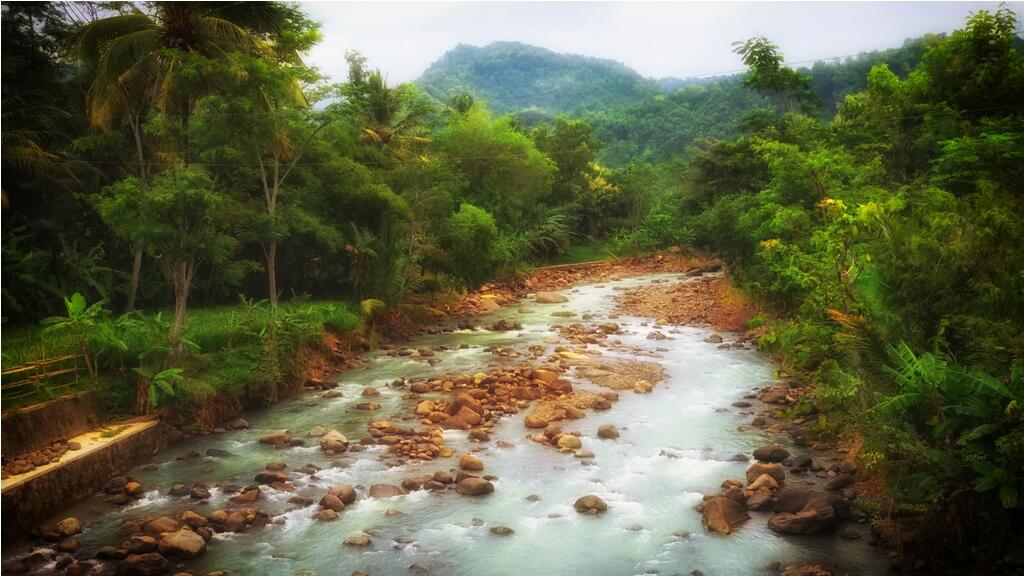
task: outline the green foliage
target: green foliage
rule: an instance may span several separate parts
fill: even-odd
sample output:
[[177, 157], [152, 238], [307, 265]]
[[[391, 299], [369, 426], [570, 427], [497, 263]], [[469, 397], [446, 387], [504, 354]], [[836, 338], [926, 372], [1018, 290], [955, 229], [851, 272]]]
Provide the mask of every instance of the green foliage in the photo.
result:
[[500, 236], [493, 216], [485, 210], [468, 203], [462, 203], [457, 212], [450, 217], [447, 223], [443, 244], [449, 260], [450, 271], [470, 288], [474, 288], [494, 277], [505, 256], [499, 242]]

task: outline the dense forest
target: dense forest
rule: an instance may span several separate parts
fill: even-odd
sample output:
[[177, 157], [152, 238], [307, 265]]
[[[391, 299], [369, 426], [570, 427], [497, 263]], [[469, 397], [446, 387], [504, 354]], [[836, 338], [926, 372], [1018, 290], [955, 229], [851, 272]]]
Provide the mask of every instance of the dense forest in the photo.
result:
[[[415, 83], [393, 84], [358, 52], [348, 52], [349, 78], [336, 85], [303, 62], [302, 55], [320, 39], [319, 27], [295, 5], [275, 3], [108, 3], [74, 11], [55, 2], [3, 4], [3, 362], [25, 361], [42, 341], [74, 343], [114, 411], [125, 413], [230, 394], [273, 400], [294, 369], [294, 350], [328, 330], [411, 323], [430, 309], [425, 303], [543, 263], [636, 254], [677, 246], [711, 251], [724, 259], [736, 284], [765, 310], [750, 324], [789, 374], [816, 385], [814, 402], [794, 406], [792, 415], [815, 418], [819, 437], [858, 438], [864, 464], [881, 473], [888, 502], [878, 517], [908, 518], [930, 537], [911, 541], [935, 572], [1008, 573], [1024, 545], [1024, 207], [1024, 63], [1013, 10], [977, 11], [955, 33], [909, 41], [901, 48], [794, 71], [770, 39], [752, 38], [735, 44], [748, 73], [668, 92], [621, 65], [580, 58], [567, 63], [545, 51], [514, 44], [458, 47]], [[542, 111], [528, 121], [517, 112]]]

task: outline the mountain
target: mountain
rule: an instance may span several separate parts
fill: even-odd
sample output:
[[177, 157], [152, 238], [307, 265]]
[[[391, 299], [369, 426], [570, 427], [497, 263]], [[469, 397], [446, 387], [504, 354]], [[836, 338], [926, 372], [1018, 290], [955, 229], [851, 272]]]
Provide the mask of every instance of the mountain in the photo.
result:
[[486, 101], [491, 109], [499, 113], [533, 111], [540, 115], [581, 112], [620, 107], [639, 102], [662, 91], [659, 84], [618, 62], [577, 55], [557, 53], [547, 49], [515, 42], [495, 42], [482, 47], [460, 44], [430, 66], [416, 82], [417, 86], [436, 99], [443, 101], [455, 94], [464, 91]]

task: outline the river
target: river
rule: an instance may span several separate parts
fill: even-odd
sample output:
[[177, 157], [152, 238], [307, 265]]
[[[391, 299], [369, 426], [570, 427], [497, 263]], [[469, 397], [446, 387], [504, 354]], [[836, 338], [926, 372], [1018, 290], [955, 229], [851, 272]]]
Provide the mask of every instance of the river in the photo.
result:
[[[769, 574], [769, 563], [826, 562], [862, 575], [885, 572], [883, 557], [863, 539], [846, 541], [833, 535], [785, 537], [767, 529], [767, 513], [758, 513], [733, 535], [707, 533], [694, 506], [728, 478], [742, 478], [749, 463], [730, 460], [736, 453], [746, 454], [771, 439], [755, 429], [737, 430], [750, 419], [729, 405], [773, 378], [773, 365], [756, 350], [722, 349], [704, 340], [712, 331], [700, 328], [660, 328], [671, 340], [649, 340], [650, 320], [620, 316], [614, 319], [622, 328], [621, 343], [650, 351], [667, 370], [667, 378], [645, 396], [624, 390], [612, 409], [563, 423], [566, 431], [581, 431], [583, 448], [594, 453], [594, 459], [578, 459], [527, 439], [521, 414], [503, 419], [478, 455], [486, 464], [485, 473], [497, 476], [494, 493], [480, 498], [420, 491], [387, 499], [367, 498], [365, 487], [457, 467], [457, 456], [473, 448], [463, 431], [445, 431], [445, 440], [455, 457], [390, 467], [380, 458], [385, 446], [328, 458], [315, 444], [282, 450], [256, 442], [262, 434], [288, 429], [300, 437], [316, 425], [337, 429], [353, 440], [364, 436], [370, 419], [409, 417], [414, 400], [402, 399], [408, 390], [389, 388], [391, 380], [456, 371], [476, 372], [500, 360], [484, 347], [498, 345], [523, 350], [531, 344], [555, 345], [552, 324], [571, 322], [590, 313], [593, 322], [606, 321], [613, 313], [613, 296], [621, 289], [680, 276], [663, 274], [586, 285], [564, 291], [569, 303], [541, 305], [530, 301], [504, 308], [490, 316], [522, 323], [521, 331], [462, 330], [416, 338], [409, 346], [447, 346], [435, 367], [413, 358], [371, 354], [367, 368], [337, 375], [341, 398], [325, 399], [306, 393], [248, 417], [252, 428], [204, 437], [175, 445], [155, 456], [156, 469], [130, 471], [149, 490], [143, 498], [123, 508], [108, 504], [98, 495], [71, 507], [59, 515], [79, 517], [85, 530], [79, 538], [86, 552], [117, 541], [120, 522], [137, 517], [180, 513], [190, 508], [204, 515], [225, 505], [228, 496], [215, 487], [207, 504], [166, 496], [170, 484], [204, 482], [212, 487], [229, 480], [245, 485], [269, 461], [285, 461], [291, 470], [312, 462], [324, 469], [314, 477], [295, 473], [295, 493], [266, 490], [259, 506], [275, 516], [272, 524], [249, 533], [217, 535], [205, 555], [187, 565], [192, 572], [223, 570], [230, 575], [346, 575], [359, 570], [371, 575], [422, 573], [444, 575], [573, 575], [690, 574], [696, 569], [707, 575]], [[287, 499], [298, 494], [318, 501], [329, 485], [356, 485], [360, 498], [331, 523], [314, 520], [315, 506], [291, 510]], [[609, 511], [599, 516], [577, 515], [572, 503], [584, 494], [596, 494], [608, 503]], [[377, 387], [381, 409], [370, 412], [353, 409], [364, 386]], [[357, 549], [341, 545], [345, 538], [366, 531], [373, 544]], [[616, 424], [622, 436], [614, 440], [597, 439], [596, 430], [602, 424]], [[227, 450], [233, 457], [187, 457], [192, 451], [204, 455], [209, 447]], [[500, 537], [489, 531], [494, 524], [510, 527], [515, 534]], [[577, 390], [597, 388], [569, 373]], [[575, 319], [551, 317], [555, 311], [574, 311]], [[605, 351], [605, 357], [623, 356], [623, 352]], [[513, 447], [498, 447], [497, 440], [507, 440]]]

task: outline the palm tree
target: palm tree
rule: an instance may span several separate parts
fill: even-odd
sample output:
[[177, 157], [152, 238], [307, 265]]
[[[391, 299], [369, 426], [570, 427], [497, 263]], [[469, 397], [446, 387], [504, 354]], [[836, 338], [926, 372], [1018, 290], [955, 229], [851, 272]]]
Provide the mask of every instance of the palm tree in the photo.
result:
[[[184, 162], [188, 157], [187, 127], [198, 98], [216, 87], [188, 88], [179, 85], [174, 74], [188, 54], [197, 54], [210, 58], [221, 58], [234, 51], [267, 53], [276, 48], [272, 42], [273, 35], [280, 32], [292, 8], [276, 2], [152, 2], [149, 14], [140, 10], [95, 21], [82, 28], [76, 39], [78, 55], [92, 78], [86, 97], [87, 114], [93, 127], [109, 131], [115, 120], [124, 116], [134, 140], [138, 174], [144, 185], [151, 174], [144, 149], [142, 125], [147, 113], [154, 108], [178, 120], [182, 129], [178, 153]], [[136, 243], [127, 307], [129, 311], [133, 308], [141, 271], [142, 247]], [[288, 60], [298, 56], [278, 51], [277, 57]]]
[[392, 87], [388, 85], [386, 79], [378, 69], [367, 75], [360, 85], [350, 91], [350, 102], [354, 106], [362, 135], [371, 143], [382, 146], [395, 146], [400, 150], [405, 143], [427, 141], [423, 134], [426, 125], [426, 118], [433, 108], [409, 82]]

